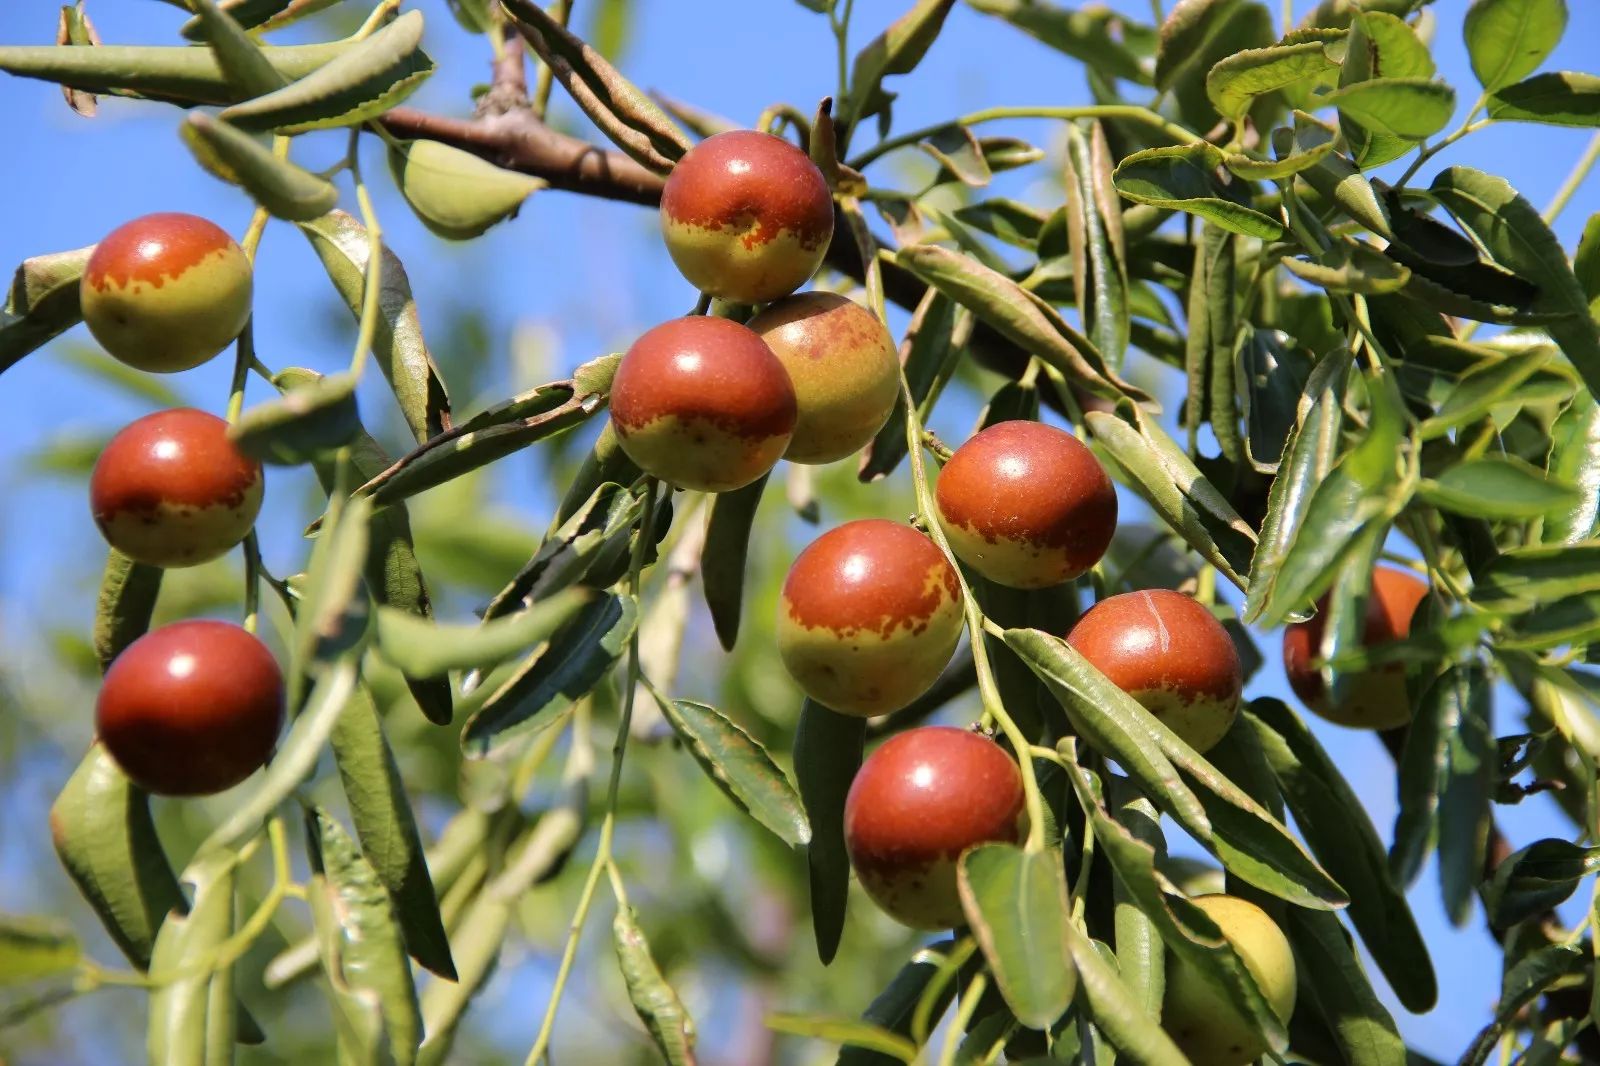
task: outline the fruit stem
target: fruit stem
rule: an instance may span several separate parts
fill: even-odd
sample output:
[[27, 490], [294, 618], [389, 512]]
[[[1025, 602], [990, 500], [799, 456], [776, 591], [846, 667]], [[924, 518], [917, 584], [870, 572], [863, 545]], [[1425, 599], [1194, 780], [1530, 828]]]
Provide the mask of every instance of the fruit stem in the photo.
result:
[[980, 969], [973, 977], [962, 996], [956, 1014], [947, 1030], [945, 1042], [938, 1061], [940, 1066], [951, 1066], [956, 1060], [956, 1056], [963, 1037], [987, 986], [987, 974]]
[[[534, 116], [542, 120], [546, 116], [553, 83], [553, 71], [548, 63], [539, 62], [535, 78], [535, 86], [530, 106]], [[570, 0], [555, 0], [548, 10], [549, 16], [564, 28], [569, 22], [572, 4]], [[496, 12], [500, 11], [499, 5], [494, 3], [493, 8]]]
[[261, 560], [256, 531], [252, 528], [245, 538], [243, 544], [245, 564], [244, 614], [242, 625], [247, 632], [256, 633], [258, 626], [260, 595]]
[[360, 168], [359, 153], [359, 126], [351, 129], [347, 155], [363, 223], [367, 230], [368, 244], [368, 260], [363, 287], [363, 297], [357, 338], [350, 368], [351, 375], [359, 378], [374, 340], [381, 293], [383, 246], [381, 228]]
[[915, 143], [933, 134], [954, 126], [968, 127], [990, 121], [1008, 119], [1050, 119], [1071, 120], [1083, 118], [1105, 118], [1135, 121], [1159, 130], [1179, 144], [1196, 144], [1205, 142], [1202, 137], [1143, 106], [1127, 104], [1104, 104], [1079, 106], [1007, 106], [987, 108], [883, 140], [848, 161], [850, 167], [859, 170], [890, 152]]
[[1600, 130], [1591, 137], [1586, 149], [1543, 212], [1542, 217], [1547, 224], [1553, 224], [1600, 158]]
[[[625, 894], [621, 892], [620, 875], [612, 871], [612, 843], [619, 797], [622, 765], [630, 733], [634, 702], [640, 685], [639, 640], [637, 626], [629, 642], [627, 676], [613, 751], [605, 809], [595, 853], [575, 910], [547, 1009], [534, 1043], [525, 1061], [525, 1066], [534, 1066], [546, 1057], [559, 1005], [576, 956], [578, 944], [602, 873], [611, 873], [620, 906], [624, 904]], [[644, 500], [632, 553], [628, 581], [630, 594], [637, 597], [642, 587], [641, 575], [652, 529], [658, 484], [657, 479], [648, 477], [644, 481]]]

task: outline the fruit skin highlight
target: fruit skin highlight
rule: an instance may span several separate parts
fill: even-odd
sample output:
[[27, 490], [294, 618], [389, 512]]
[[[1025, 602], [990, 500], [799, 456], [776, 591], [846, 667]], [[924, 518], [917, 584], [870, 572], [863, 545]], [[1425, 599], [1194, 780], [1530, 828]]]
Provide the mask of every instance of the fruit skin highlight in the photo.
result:
[[220, 557], [245, 538], [252, 528], [262, 505], [264, 482], [261, 464], [240, 454], [227, 437], [227, 423], [208, 413], [190, 408], [175, 408], [146, 415], [118, 431], [98, 458], [90, 478], [90, 504], [96, 524], [112, 547], [140, 563], [167, 568], [193, 566]]
[[723, 318], [692, 316], [667, 321], [646, 332], [630, 347], [617, 368], [610, 395], [611, 416], [623, 451], [644, 471], [682, 489], [723, 492], [743, 487], [769, 472], [788, 447], [797, 421], [796, 395], [786, 370], [763, 340], [747, 327]]
[[253, 268], [248, 257], [226, 232], [205, 218], [183, 213], [154, 213], [129, 221], [105, 237], [92, 251], [80, 283], [82, 316], [97, 341], [116, 359], [138, 369], [159, 374], [189, 370], [212, 359], [240, 335], [251, 315]]
[[[1183, 1053], [1197, 1066], [1243, 1066], [1263, 1056], [1269, 1048], [1247, 1019], [1242, 1017], [1226, 994], [1178, 957], [1169, 954], [1162, 1014], [1162, 1025]], [[1296, 964], [1289, 942], [1272, 918], [1251, 902], [1226, 895], [1208, 895], [1192, 899], [1216, 923], [1258, 985], [1273, 1013], [1286, 1025], [1293, 1013], [1296, 999]]]
[[[1326, 626], [1326, 597], [1318, 603], [1318, 613], [1308, 620], [1289, 625], [1284, 631], [1282, 652], [1286, 675], [1295, 694], [1309, 709], [1325, 719], [1347, 727], [1382, 730], [1404, 725], [1413, 717], [1403, 663], [1387, 664], [1353, 678], [1344, 702], [1334, 705], [1315, 665]], [[1386, 567], [1376, 567], [1367, 599], [1362, 641], [1365, 647], [1407, 637], [1414, 612], [1428, 594], [1428, 585], [1411, 573]]]
[[835, 229], [831, 192], [822, 173], [799, 148], [777, 136], [753, 130], [735, 130], [713, 135], [695, 146], [679, 160], [665, 182], [660, 211], [662, 233], [672, 259], [686, 280], [706, 294], [737, 303], [765, 303], [795, 291], [817, 272]]
[[842, 459], [868, 444], [889, 418], [899, 392], [899, 364], [896, 346], [886, 327], [875, 314], [844, 296], [825, 292], [811, 292], [780, 299], [747, 324], [766, 341], [788, 372], [798, 400], [798, 422], [784, 458], [796, 463], [821, 464]]
[[271, 754], [284, 720], [284, 692], [282, 674], [270, 651], [259, 639], [239, 626], [211, 620], [189, 620], [166, 625], [134, 641], [110, 664], [96, 704], [96, 728], [102, 743], [130, 779], [150, 792], [174, 796], [208, 795], [233, 787], [262, 766]]
[[859, 769], [847, 795], [844, 819], [846, 845], [861, 886], [886, 913], [908, 926], [926, 930], [948, 929], [965, 921], [957, 887], [957, 862], [962, 851], [982, 843], [1019, 841], [1024, 808], [1024, 790], [1018, 764], [992, 740], [971, 731], [941, 726], [919, 727], [893, 736], [871, 754]]
[[806, 696], [839, 713], [864, 717], [887, 713], [904, 706], [930, 688], [953, 654], [964, 624], [960, 584], [953, 566], [928, 537], [909, 526], [878, 518], [848, 522], [822, 535], [798, 555], [784, 583], [777, 622], [777, 644], [783, 663]]
[[1244, 678], [1237, 651], [1225, 628], [1208, 609], [1190, 597], [1173, 591], [1155, 588], [1107, 597], [1086, 612], [1067, 636], [1067, 643], [1198, 752], [1205, 752], [1223, 738], [1237, 717]]
[[1096, 564], [1108, 548], [1116, 527], [1118, 506], [1113, 484], [1094, 454], [1071, 434], [1043, 423], [1018, 420], [990, 425], [960, 446], [938, 475], [936, 498], [939, 520], [957, 558], [987, 579], [1006, 586], [1029, 589], [1049, 587], [1077, 577]]

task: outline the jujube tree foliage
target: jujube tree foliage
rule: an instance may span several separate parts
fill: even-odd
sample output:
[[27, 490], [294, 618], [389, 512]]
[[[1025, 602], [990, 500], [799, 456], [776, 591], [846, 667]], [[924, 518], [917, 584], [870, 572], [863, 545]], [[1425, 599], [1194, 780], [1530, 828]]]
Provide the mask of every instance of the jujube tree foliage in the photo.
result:
[[[919, 0], [885, 26], [848, 0], [804, 0], [838, 40], [836, 94], [766, 107], [751, 130], [642, 89], [570, 27], [570, 2], [451, 0], [495, 71], [466, 119], [403, 106], [435, 67], [421, 45], [438, 7], [382, 0], [347, 37], [286, 47], [274, 35], [339, 0], [168, 0], [192, 16], [171, 43], [106, 44], [82, 4], [62, 9], [57, 43], [0, 46], [0, 70], [57, 83], [80, 114], [106, 95], [171, 105], [177, 149], [255, 204], [240, 220], [151, 213], [78, 250], [43, 249], [20, 265], [0, 317], [0, 370], [82, 321], [111, 358], [153, 375], [231, 359], [229, 395], [138, 419], [109, 441], [86, 488], [109, 550], [90, 643], [102, 672], [94, 742], [61, 789], [48, 828], [67, 875], [126, 962], [88, 957], [58, 914], [0, 922], [6, 1022], [108, 986], [146, 989], [152, 1063], [226, 1063], [243, 1049], [346, 1063], [479, 1061], [480, 992], [561, 903], [548, 998], [519, 1006], [530, 1063], [544, 1062], [575, 986], [625, 993], [643, 1052], [681, 1065], [727, 1040], [690, 1016], [705, 957], [762, 989], [761, 1020], [781, 1040], [730, 1060], [874, 1062], [1403, 1063], [1413, 1060], [1375, 986], [1410, 1010], [1448, 1009], [1405, 893], [1432, 855], [1450, 917], [1484, 921], [1504, 952], [1503, 994], [1486, 1026], [1462, 1035], [1462, 1062], [1594, 1059], [1596, 929], [1556, 915], [1596, 868], [1600, 582], [1600, 214], [1570, 251], [1550, 229], [1600, 153], [1595, 139], [1544, 211], [1472, 159], [1470, 134], [1493, 122], [1600, 127], [1600, 77], [1543, 68], [1567, 26], [1565, 0], [1361, 0], [1325, 0], [1297, 21], [1255, 0], [1182, 0], [1153, 20], [1032, 0], [967, 0], [1058, 52], [1087, 90], [901, 130], [895, 111], [955, 0]], [[453, 365], [424, 340], [428, 301], [382, 238], [371, 189], [387, 181], [439, 240], [473, 240], [546, 188], [658, 208], [664, 248], [700, 298], [617, 353], [461, 418], [451, 407]], [[510, 566], [476, 557], [476, 616], [438, 617], [468, 591], [423, 576], [407, 503], [534, 447], [558, 479], [550, 527]], [[267, 227], [303, 233], [354, 327], [350, 363], [291, 367], [257, 348], [251, 316], [281, 313], [251, 275]], [[1382, 834], [1301, 713], [1381, 734], [1394, 759], [1400, 813]], [[274, 576], [254, 532], [264, 475], [309, 466], [321, 488], [292, 571]], [[238, 546], [231, 621], [169, 617], [175, 580]], [[1572, 823], [1569, 837], [1509, 842], [1494, 809], [1546, 791]], [[409, 450], [387, 455], [354, 397], [371, 374], [387, 382]], [[1249, 691], [1261, 637], [1281, 640], [1296, 707]], [[986, 403], [969, 439], [948, 442], [926, 428], [936, 405], [976, 388]], [[1061, 181], [1051, 203], [990, 195], [994, 175], [1024, 167]], [[813, 531], [795, 557], [765, 549], [781, 518], [775, 475]], [[1464, 34], [1476, 86], [1438, 78], [1430, 40]], [[557, 85], [593, 125], [593, 143], [545, 125]], [[749, 878], [810, 922], [753, 925]], [[1037, 119], [1057, 151], [984, 130], [998, 119]], [[731, 820], [734, 859], [706, 866], [698, 833]], [[230, 790], [180, 832], [156, 832], [189, 798]], [[713, 639], [730, 651], [721, 692], [704, 684]], [[610, 913], [616, 965], [584, 951]], [[1215, 858], [1208, 871], [1167, 854], [1180, 837]], [[321, 137], [345, 130], [345, 155], [318, 170]], [[1171, 398], [1144, 384], [1162, 364], [1187, 386]], [[361, 147], [378, 141], [388, 173], [364, 171]]]

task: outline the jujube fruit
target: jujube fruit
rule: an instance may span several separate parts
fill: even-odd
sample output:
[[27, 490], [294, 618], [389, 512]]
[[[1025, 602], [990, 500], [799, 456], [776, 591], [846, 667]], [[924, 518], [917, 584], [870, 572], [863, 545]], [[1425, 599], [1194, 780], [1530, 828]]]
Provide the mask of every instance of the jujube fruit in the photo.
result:
[[224, 230], [204, 218], [182, 213], [154, 213], [132, 220], [107, 235], [92, 251], [80, 283], [81, 312], [93, 336], [113, 357], [140, 370], [162, 373], [178, 372], [202, 365], [236, 340], [251, 315], [252, 264], [241, 248]]
[[623, 451], [643, 470], [682, 489], [722, 492], [743, 487], [770, 471], [789, 444], [797, 419], [795, 391], [782, 364], [759, 336], [739, 323], [708, 316], [689, 316], [660, 324], [643, 334], [624, 355], [613, 379], [610, 401], [612, 419]]
[[955, 555], [982, 576], [1002, 585], [1027, 589], [1048, 587], [1075, 578], [1096, 564], [1110, 545], [1116, 527], [1118, 506], [1113, 484], [1094, 454], [1069, 433], [1042, 423], [1022, 420], [997, 423], [979, 432], [959, 447], [937, 477], [936, 500], [939, 519]]
[[844, 817], [845, 843], [861, 886], [886, 913], [908, 926], [930, 930], [950, 928], [965, 921], [957, 887], [957, 861], [964, 850], [988, 842], [1015, 842], [1020, 835], [1025, 792], [1017, 763], [989, 738], [961, 729], [932, 725], [909, 730], [887, 740], [867, 758], [855, 776], [847, 796]]
[[875, 314], [844, 296], [824, 291], [793, 295], [771, 305], [747, 324], [767, 342], [788, 372], [798, 400], [798, 421], [785, 456], [790, 462], [820, 464], [842, 459], [870, 442], [892, 413], [899, 390], [899, 362], [893, 338]]
[[706, 294], [739, 303], [764, 303], [793, 292], [815, 273], [827, 250], [834, 227], [833, 203], [825, 178], [804, 152], [778, 136], [751, 130], [736, 130], [714, 135], [695, 146], [678, 161], [666, 181], [661, 201], [661, 227], [671, 258], [685, 278]]
[[1066, 641], [1105, 676], [1159, 719], [1198, 752], [1205, 752], [1223, 738], [1237, 717], [1243, 681], [1237, 650], [1227, 632], [1207, 608], [1188, 596], [1157, 588], [1107, 597], [1084, 614], [1067, 636]]
[[[1236, 1009], [1228, 995], [1185, 961], [1169, 955], [1161, 1024], [1186, 1056], [1197, 1066], [1242, 1066], [1261, 1057], [1269, 1049], [1254, 1025]], [[1293, 1012], [1296, 999], [1296, 965], [1288, 940], [1270, 916], [1249, 901], [1226, 895], [1199, 896], [1191, 900], [1215, 922], [1259, 987], [1271, 1010], [1286, 1026]]]
[[930, 688], [952, 655], [964, 624], [960, 588], [954, 568], [928, 537], [908, 526], [880, 518], [848, 522], [820, 536], [797, 556], [783, 585], [777, 625], [777, 644], [784, 664], [806, 696], [840, 713], [865, 717], [886, 713], [904, 706]]
[[172, 623], [138, 638], [115, 659], [105, 675], [96, 706], [96, 730], [107, 751], [136, 784], [158, 794], [182, 796], [213, 794], [239, 783], [263, 765], [272, 752], [284, 718], [284, 692], [281, 672], [271, 653], [259, 639], [239, 626], [208, 619]]
[[[1288, 625], [1283, 635], [1282, 656], [1292, 690], [1309, 709], [1334, 723], [1355, 728], [1386, 729], [1406, 724], [1412, 715], [1403, 663], [1385, 664], [1351, 678], [1344, 700], [1335, 705], [1315, 664], [1321, 656], [1320, 648], [1326, 630], [1326, 597], [1317, 605], [1318, 613], [1306, 621]], [[1427, 595], [1428, 587], [1421, 579], [1403, 571], [1381, 567], [1375, 569], [1366, 603], [1362, 643], [1369, 646], [1407, 637], [1413, 614]]]
[[227, 423], [213, 415], [190, 408], [176, 408], [150, 414], [129, 424], [114, 436], [96, 462], [90, 481], [91, 508], [95, 521], [110, 545], [138, 562], [161, 567], [191, 566], [219, 557], [241, 541], [250, 532], [262, 504], [263, 476], [261, 464], [242, 455], [227, 437]]

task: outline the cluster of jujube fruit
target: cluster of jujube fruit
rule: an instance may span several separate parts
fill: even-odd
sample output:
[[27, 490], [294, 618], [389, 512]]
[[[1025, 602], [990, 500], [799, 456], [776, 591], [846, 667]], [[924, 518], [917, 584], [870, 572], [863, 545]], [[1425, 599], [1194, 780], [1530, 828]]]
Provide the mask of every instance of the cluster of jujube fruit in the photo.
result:
[[[264, 764], [273, 750], [284, 718], [283, 679], [274, 657], [258, 638], [240, 626], [207, 619], [168, 624], [135, 640], [110, 663], [96, 704], [96, 728], [102, 744], [133, 781], [150, 791], [171, 795], [207, 795], [234, 786]], [[223, 230], [207, 220], [186, 214], [158, 213], [132, 220], [97, 243], [79, 284], [82, 313], [91, 333], [112, 356], [136, 369], [165, 373], [198, 367], [228, 347], [244, 329], [251, 314], [252, 266], [249, 257]], [[263, 468], [232, 445], [225, 420], [193, 408], [174, 408], [141, 417], [120, 430], [99, 455], [90, 479], [92, 517], [111, 547], [140, 565], [168, 568], [196, 565], [217, 558], [241, 542], [253, 528], [263, 497]]]
[[[666, 182], [660, 215], [666, 243], [677, 268], [705, 295], [725, 302], [728, 317], [692, 315], [651, 328], [627, 351], [616, 373], [610, 411], [622, 448], [645, 472], [681, 489], [734, 491], [766, 476], [779, 460], [825, 464], [856, 452], [881, 429], [894, 407], [900, 379], [893, 340], [876, 316], [845, 297], [823, 292], [790, 295], [819, 268], [833, 231], [832, 198], [824, 177], [801, 150], [765, 132], [737, 131], [710, 137], [685, 155]], [[776, 632], [781, 661], [806, 696], [835, 713], [866, 718], [897, 711], [927, 692], [948, 664], [965, 628], [964, 590], [955, 564], [925, 532], [896, 521], [865, 518], [826, 531], [797, 556], [782, 589]], [[1013, 755], [981, 732], [931, 725], [897, 733], [866, 758], [847, 793], [845, 841], [860, 884], [883, 910], [906, 925], [932, 930], [963, 924], [956, 862], [976, 844], [1019, 841], [1027, 829], [1022, 775]], [[936, 518], [953, 555], [971, 574], [1023, 591], [1053, 587], [1089, 572], [1110, 547], [1119, 514], [1113, 483], [1091, 450], [1067, 432], [1037, 421], [1004, 421], [980, 430], [949, 457], [936, 479]], [[1107, 596], [1083, 615], [1065, 638], [1078, 654], [1196, 751], [1205, 752], [1226, 736], [1240, 710], [1243, 676], [1234, 641], [1210, 609], [1178, 591], [1152, 589]], [[1321, 614], [1286, 631], [1283, 652], [1293, 689], [1312, 709], [1336, 722], [1375, 729], [1398, 725], [1410, 715], [1403, 670], [1390, 666], [1357, 676], [1338, 705], [1327, 696], [1318, 668], [1324, 623]], [[1206, 979], [1176, 960], [1167, 982], [1163, 1024], [1194, 1061], [1243, 1064], [1265, 1053], [1254, 1029]], [[1196, 899], [1256, 978], [1271, 1009], [1287, 1022], [1295, 995], [1294, 959], [1272, 918], [1248, 901], [1221, 895]], [[1370, 644], [1403, 636], [1427, 586], [1399, 571], [1376, 572], [1363, 639]], [[743, 325], [733, 320], [746, 305], [767, 304]]]

